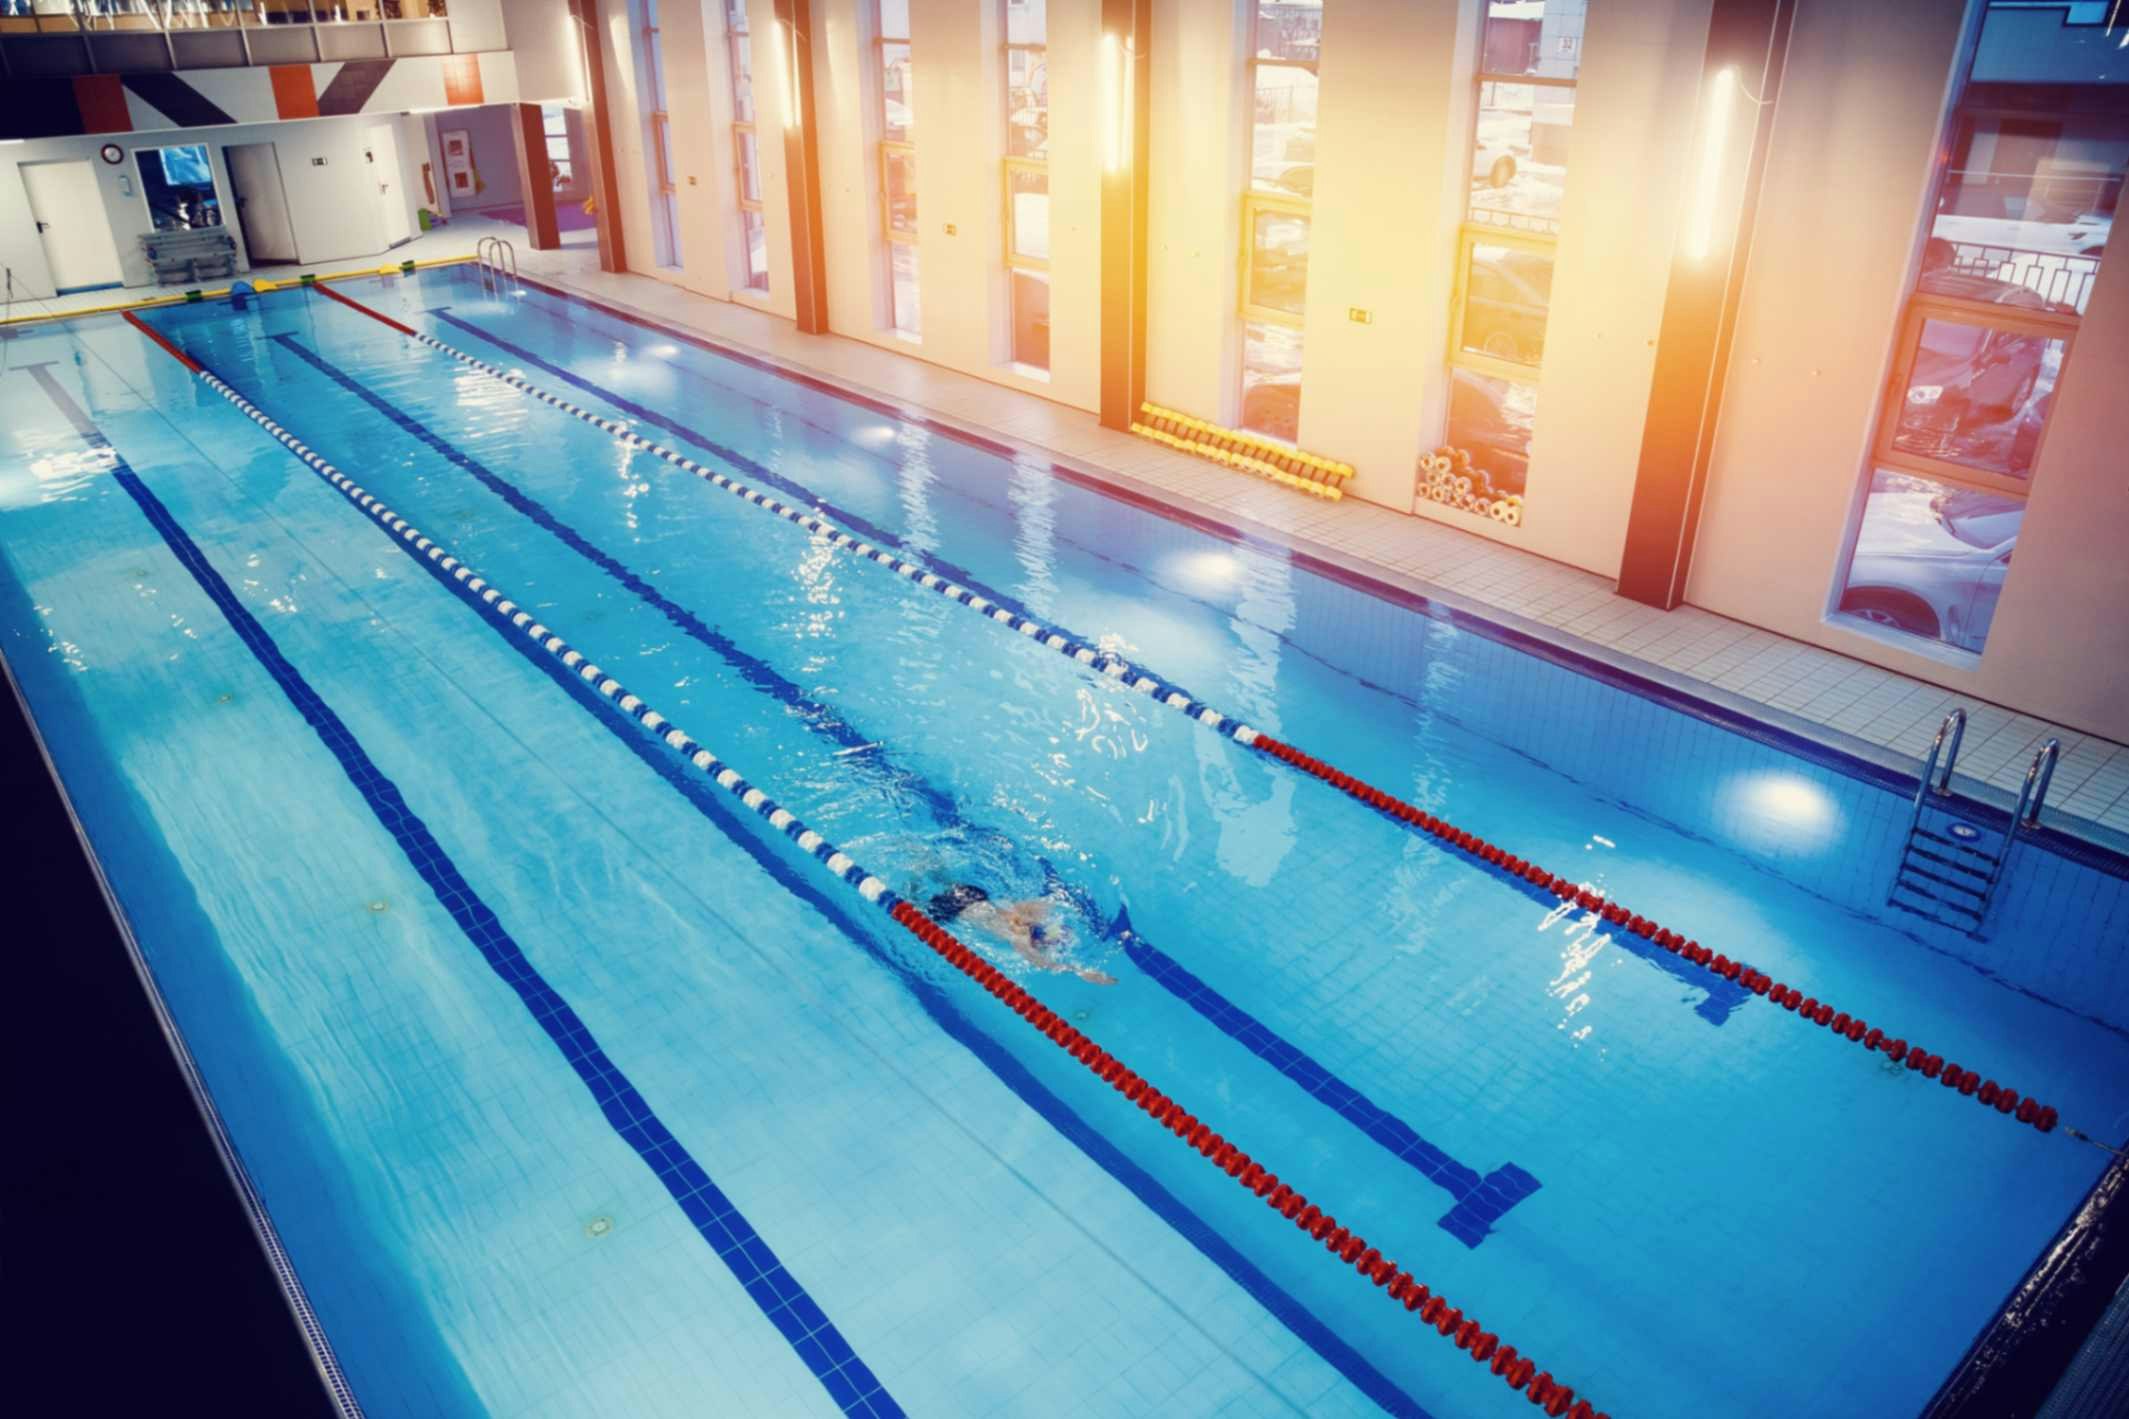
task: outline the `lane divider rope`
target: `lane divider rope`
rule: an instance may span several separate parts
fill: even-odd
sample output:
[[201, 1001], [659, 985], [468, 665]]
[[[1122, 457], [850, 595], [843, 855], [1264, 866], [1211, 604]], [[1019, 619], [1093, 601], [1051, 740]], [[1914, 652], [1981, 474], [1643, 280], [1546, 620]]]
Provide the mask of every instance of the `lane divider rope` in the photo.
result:
[[[1294, 1043], [1248, 1014], [1128, 925], [1110, 929], [1126, 954], [1146, 975], [1194, 1013], [1271, 1064], [1313, 1100], [1339, 1116], [1390, 1155], [1451, 1195], [1455, 1206], [1436, 1223], [1467, 1246], [1476, 1247], [1510, 1209], [1539, 1189], [1538, 1179], [1510, 1161], [1484, 1175], [1442, 1151], [1403, 1119], [1385, 1110]], [[538, 500], [289, 334], [281, 332], [271, 339], [474, 479], [661, 614], [685, 634], [707, 648], [745, 681], [799, 715], [799, 722], [839, 747], [838, 757], [867, 748], [857, 771], [889, 790], [917, 795], [941, 826], [976, 831], [953, 795], [897, 761], [895, 752], [868, 738], [841, 715], [669, 598]], [[1053, 881], [1073, 897], [1087, 902], [1090, 921], [1099, 917], [1086, 890], [1071, 883], [1044, 861]]]
[[[232, 589], [188, 531], [44, 365], [29, 371], [90, 446], [110, 453], [112, 477], [236, 637], [307, 725], [417, 877], [459, 928], [465, 940], [553, 1044], [615, 1135], [647, 1166], [689, 1222], [844, 1413], [855, 1419], [898, 1419], [906, 1413], [758, 1230], [672, 1131], [564, 995], [557, 991], [356, 735]], [[335, 1393], [353, 1407], [353, 1396], [298, 1284], [289, 1291]]]
[[853, 537], [808, 508], [792, 505], [635, 433], [626, 423], [596, 414], [329, 288], [317, 287], [324, 294], [441, 353], [609, 433], [627, 447], [653, 455], [759, 508], [829, 540], [833, 545], [988, 618], [1241, 744], [1329, 784], [1359, 803], [1467, 857], [1586, 908], [1707, 972], [1766, 997], [1797, 1017], [1890, 1058], [2007, 1117], [2051, 1133], [2059, 1120], [2058, 1110], [1886, 1031], [1685, 936], [1567, 878], [1548, 871], [1253, 727], [1096, 643], [1039, 622], [940, 575], [900, 554]]
[[567, 667], [613, 706], [656, 736], [674, 754], [797, 844], [821, 869], [839, 880], [1142, 1111], [1144, 1115], [1265, 1202], [1382, 1293], [1552, 1415], [1607, 1419], [1584, 1398], [1440, 1295], [1234, 1144], [1067, 1021], [751, 782], [448, 551], [362, 487], [213, 373], [187, 358], [186, 365], [208, 386], [262, 428], [440, 578], [463, 586], [468, 604], [482, 609], [502, 630], [518, 632]]

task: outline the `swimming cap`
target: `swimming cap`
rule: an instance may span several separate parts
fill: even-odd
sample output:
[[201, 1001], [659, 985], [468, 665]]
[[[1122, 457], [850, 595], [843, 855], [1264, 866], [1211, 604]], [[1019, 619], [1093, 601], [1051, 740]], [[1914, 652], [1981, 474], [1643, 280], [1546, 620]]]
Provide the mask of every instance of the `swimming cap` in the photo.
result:
[[990, 900], [988, 892], [979, 886], [967, 883], [957, 883], [932, 897], [929, 902], [929, 913], [936, 922], [949, 922], [976, 903]]

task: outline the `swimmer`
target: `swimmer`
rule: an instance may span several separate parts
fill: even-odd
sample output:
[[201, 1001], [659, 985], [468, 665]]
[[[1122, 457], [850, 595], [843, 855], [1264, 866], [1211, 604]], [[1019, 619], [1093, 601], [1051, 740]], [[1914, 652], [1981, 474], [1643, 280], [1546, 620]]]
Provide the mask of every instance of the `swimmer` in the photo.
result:
[[1070, 973], [1096, 985], [1114, 985], [1116, 979], [1100, 971], [1060, 961], [1051, 953], [1054, 946], [1070, 943], [1070, 928], [1051, 922], [1059, 904], [1049, 896], [1006, 903], [993, 902], [985, 889], [970, 883], [957, 883], [932, 896], [927, 905], [928, 914], [942, 925], [958, 921], [1007, 941], [1022, 958], [1039, 970]]

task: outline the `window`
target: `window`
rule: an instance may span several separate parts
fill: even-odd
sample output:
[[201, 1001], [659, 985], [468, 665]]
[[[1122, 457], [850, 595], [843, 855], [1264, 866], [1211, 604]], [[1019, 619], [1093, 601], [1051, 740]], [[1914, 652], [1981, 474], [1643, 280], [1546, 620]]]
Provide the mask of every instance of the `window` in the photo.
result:
[[1250, 181], [1243, 203], [1241, 428], [1291, 443], [1297, 438], [1317, 110], [1317, 65], [1322, 29], [1322, 0], [1254, 0], [1251, 10], [1249, 81], [1252, 96], [1249, 139]]
[[1049, 183], [1047, 159], [1046, 0], [1003, 0], [1005, 42], [1005, 245], [1010, 317], [1009, 360], [1024, 372], [1046, 377], [1050, 366]]
[[1978, 655], [1984, 647], [2015, 543], [2055, 391], [2101, 263], [2129, 159], [2129, 61], [2114, 43], [2096, 45], [2097, 26], [2064, 21], [2064, 7], [1984, 3], [1947, 130], [1946, 156], [1899, 333], [1837, 605], [1843, 615]]
[[218, 227], [224, 222], [206, 146], [198, 144], [136, 150], [134, 155], [144, 197], [154, 228], [159, 231]]
[[878, 165], [883, 229], [887, 253], [890, 326], [899, 334], [913, 340], [921, 338], [919, 283], [917, 198], [908, 13], [908, 0], [876, 0], [876, 50], [879, 105]]
[[1519, 522], [1537, 401], [1557, 237], [1587, 0], [1481, 0], [1485, 3], [1475, 97], [1466, 217], [1458, 247], [1449, 360], [1451, 365], [1444, 453], [1469, 485], [1466, 498], [1443, 497], [1441, 487], [1420, 492], [1511, 523]]
[[660, 267], [677, 268], [682, 264], [677, 238], [676, 189], [672, 175], [669, 133], [670, 122], [665, 103], [662, 52], [659, 24], [658, 0], [636, 0], [640, 7], [638, 37], [637, 72], [641, 90], [640, 101], [646, 112], [646, 154], [655, 259]]
[[573, 159], [569, 141], [567, 108], [559, 104], [546, 104], [541, 106], [543, 131], [551, 184], [557, 193], [573, 192], [576, 186]]
[[756, 108], [752, 87], [748, 0], [727, 0], [726, 42], [732, 97], [736, 205], [743, 256], [744, 287], [766, 294], [769, 289], [766, 233], [759, 168], [759, 138], [756, 126]]

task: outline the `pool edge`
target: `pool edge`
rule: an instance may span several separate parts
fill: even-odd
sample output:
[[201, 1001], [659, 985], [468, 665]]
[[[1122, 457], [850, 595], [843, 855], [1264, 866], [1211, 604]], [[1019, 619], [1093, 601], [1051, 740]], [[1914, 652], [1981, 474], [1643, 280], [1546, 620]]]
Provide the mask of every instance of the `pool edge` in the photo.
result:
[[330, 1403], [342, 1419], [368, 1419], [257, 1190], [239, 1156], [195, 1062], [146, 963], [130, 920], [116, 897], [20, 683], [4, 650], [0, 650], [0, 671], [66, 818], [161, 1034], [254, 1234]]

